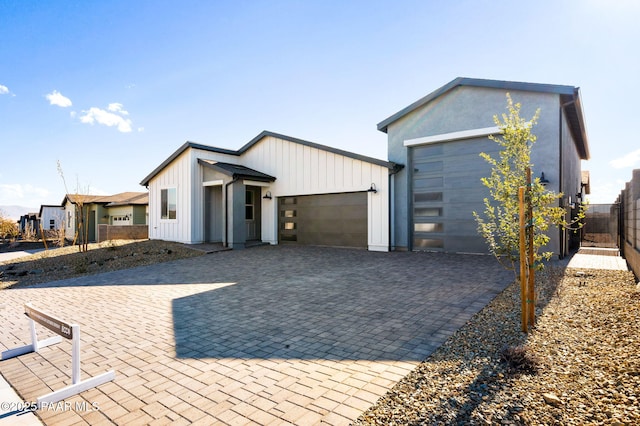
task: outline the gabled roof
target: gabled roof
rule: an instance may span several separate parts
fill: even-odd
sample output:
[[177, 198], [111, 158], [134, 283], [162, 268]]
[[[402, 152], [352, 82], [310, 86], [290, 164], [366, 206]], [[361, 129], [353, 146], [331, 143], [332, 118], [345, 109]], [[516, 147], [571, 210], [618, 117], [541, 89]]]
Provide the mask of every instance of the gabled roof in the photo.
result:
[[144, 192], [125, 192], [112, 195], [99, 195], [77, 194], [66, 194], [61, 204], [63, 207], [68, 201], [74, 204], [81, 202], [84, 204], [103, 204], [109, 207], [120, 205], [133, 205], [148, 204], [148, 193]]
[[238, 150], [237, 151], [205, 145], [193, 142], [186, 142], [180, 147], [139, 183], [146, 187], [151, 179], [159, 173], [174, 160], [185, 151], [190, 148], [198, 149], [206, 151], [225, 154], [229, 155], [240, 156], [247, 151], [265, 137], [269, 136], [318, 149], [344, 156], [385, 167], [393, 170], [399, 167], [394, 163], [361, 155], [331, 147], [264, 130], [258, 135]]
[[561, 104], [565, 111], [572, 134], [581, 159], [586, 159], [590, 157], [579, 88], [573, 86], [531, 83], [458, 77], [450, 82], [382, 121], [377, 126], [378, 130], [387, 133], [389, 125], [428, 103], [459, 86], [467, 86], [546, 93], [554, 93], [559, 95]]
[[113, 196], [113, 201], [110, 202], [105, 206], [110, 207], [130, 205], [148, 205], [149, 201], [149, 196], [148, 192], [125, 192], [127, 193], [117, 194]]
[[52, 208], [63, 209], [63, 206], [61, 205], [41, 205], [39, 211], [38, 216], [41, 217], [42, 217], [43, 209], [46, 208]]
[[230, 176], [234, 179], [247, 179], [266, 182], [272, 182], [276, 180], [276, 178], [258, 171], [249, 168], [241, 165], [222, 162], [218, 162], [213, 160], [198, 159], [198, 163], [206, 167], [208, 167]]

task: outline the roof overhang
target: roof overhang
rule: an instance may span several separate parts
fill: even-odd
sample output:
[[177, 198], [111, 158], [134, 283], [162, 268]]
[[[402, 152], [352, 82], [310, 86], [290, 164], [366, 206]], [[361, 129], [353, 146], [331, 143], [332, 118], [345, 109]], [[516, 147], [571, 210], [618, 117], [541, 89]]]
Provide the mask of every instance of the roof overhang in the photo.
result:
[[262, 182], [273, 182], [277, 178], [244, 166], [235, 164], [202, 159], [198, 159], [198, 163], [203, 166], [217, 171], [232, 177], [232, 179], [244, 179]]
[[165, 168], [186, 150], [192, 148], [206, 151], [236, 156], [240, 156], [266, 137], [272, 137], [333, 153], [387, 168], [392, 171], [397, 170], [400, 166], [394, 163], [370, 157], [365, 156], [331, 147], [277, 133], [265, 130], [263, 131], [238, 150], [232, 150], [214, 147], [191, 142], [186, 142], [139, 183], [144, 186], [148, 186], [149, 182]]
[[573, 137], [581, 159], [587, 160], [590, 156], [579, 88], [572, 86], [493, 80], [479, 79], [459, 77], [392, 115], [378, 124], [377, 129], [387, 134], [388, 126], [457, 87], [464, 86], [491, 88], [506, 90], [522, 91], [559, 94], [561, 105], [565, 112], [571, 133]]

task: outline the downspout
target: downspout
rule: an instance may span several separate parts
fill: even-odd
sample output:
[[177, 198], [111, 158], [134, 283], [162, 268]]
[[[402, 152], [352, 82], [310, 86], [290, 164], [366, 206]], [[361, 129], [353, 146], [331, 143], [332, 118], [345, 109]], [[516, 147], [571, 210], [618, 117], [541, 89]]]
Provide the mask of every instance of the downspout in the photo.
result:
[[391, 251], [395, 251], [396, 247], [395, 240], [395, 176], [404, 166], [399, 164], [395, 164], [393, 168], [389, 174], [389, 195], [390, 199], [389, 206], [389, 232], [389, 247]]
[[395, 173], [389, 173], [388, 179], [389, 179], [389, 217], [389, 226], [388, 230], [389, 246], [390, 251], [395, 251], [395, 193]]
[[[563, 194], [563, 142], [564, 144], [563, 135], [563, 112], [565, 107], [571, 104], [575, 103], [575, 96], [572, 100], [560, 105], [559, 112], [559, 177], [558, 192]], [[560, 250], [559, 259], [563, 259], [565, 257], [566, 243], [566, 230], [563, 226], [559, 230]], [[565, 208], [564, 201], [564, 194], [560, 201], [560, 207]]]
[[225, 198], [224, 203], [224, 229], [225, 227], [224, 236], [224, 241], [227, 248], [229, 247], [228, 234], [228, 187], [240, 179], [234, 174], [231, 181], [225, 184], [224, 195]]

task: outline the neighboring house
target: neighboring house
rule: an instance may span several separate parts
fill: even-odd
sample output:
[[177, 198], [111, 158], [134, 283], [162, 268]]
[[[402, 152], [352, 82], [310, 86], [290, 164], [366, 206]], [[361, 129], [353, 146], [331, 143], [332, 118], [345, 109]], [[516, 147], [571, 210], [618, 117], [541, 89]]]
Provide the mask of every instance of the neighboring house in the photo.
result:
[[264, 131], [237, 151], [188, 142], [183, 145], [140, 182], [149, 189], [149, 238], [187, 243], [220, 242], [232, 248], [243, 248], [247, 242], [258, 241], [274, 244], [281, 243], [357, 247], [386, 252], [389, 248], [389, 176], [400, 168], [395, 164], [275, 133]]
[[[490, 195], [479, 179], [490, 174], [490, 166], [478, 155], [483, 151], [497, 158], [499, 145], [488, 139], [488, 135], [499, 133], [492, 118], [506, 112], [506, 93], [510, 93], [513, 101], [522, 104], [521, 117], [531, 118], [540, 107], [539, 121], [532, 131], [538, 138], [532, 150], [533, 176], [538, 178], [544, 173], [549, 189], [564, 195], [558, 204], [569, 212], [581, 200], [589, 180], [584, 184], [581, 172], [581, 161], [590, 157], [579, 89], [571, 86], [525, 83], [464, 78], [457, 78], [379, 123], [377, 129], [388, 134], [388, 159], [407, 166], [394, 177], [392, 207], [393, 215], [392, 248], [404, 250], [426, 250], [487, 253], [486, 243], [478, 234], [473, 212], [484, 213], [483, 198]], [[551, 241], [547, 248], [562, 257], [567, 254], [571, 244], [580, 243], [571, 233], [553, 228], [550, 232]]]
[[79, 219], [78, 205], [83, 204], [84, 218], [87, 222], [88, 241], [93, 242], [98, 240], [97, 231], [99, 225], [147, 225], [148, 194], [144, 192], [125, 192], [107, 196], [97, 195], [67, 194], [61, 203], [64, 210], [65, 232], [68, 239], [74, 239], [78, 228]]
[[39, 229], [40, 223], [38, 213], [28, 213], [19, 217], [17, 222], [18, 224], [19, 231], [23, 236], [32, 235], [36, 235], [40, 232]]
[[64, 227], [64, 220], [65, 214], [63, 206], [49, 205], [41, 205], [39, 212], [40, 223], [41, 223], [43, 230], [47, 231], [48, 230], [52, 231], [60, 229]]
[[113, 200], [104, 206], [108, 209], [108, 224], [116, 226], [135, 225], [148, 225], [148, 203], [149, 197], [147, 192], [140, 193], [132, 192], [114, 195]]

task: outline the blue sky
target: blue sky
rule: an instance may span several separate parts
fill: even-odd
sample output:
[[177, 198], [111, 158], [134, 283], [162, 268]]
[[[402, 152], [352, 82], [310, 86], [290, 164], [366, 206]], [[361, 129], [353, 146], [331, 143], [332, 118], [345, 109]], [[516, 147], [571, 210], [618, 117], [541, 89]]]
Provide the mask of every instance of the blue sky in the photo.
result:
[[634, 168], [640, 168], [640, 145], [636, 133], [640, 67], [640, 2], [632, 0], [446, 1], [188, 1], [58, 1], [0, 0], [0, 205], [19, 205], [38, 209], [41, 204], [60, 204], [66, 190], [56, 168], [59, 160], [70, 191], [98, 194], [145, 190], [138, 183], [186, 140], [237, 150], [264, 129], [386, 160], [386, 135], [375, 128], [377, 123], [458, 76], [580, 86], [592, 157], [582, 168], [592, 171], [592, 203], [613, 202]]

